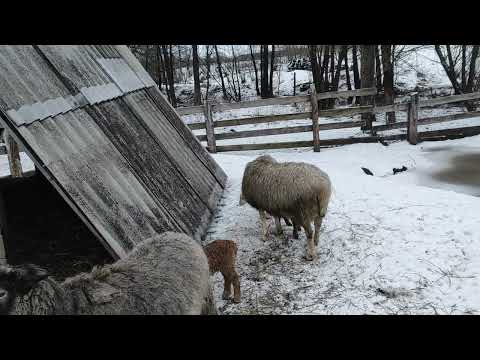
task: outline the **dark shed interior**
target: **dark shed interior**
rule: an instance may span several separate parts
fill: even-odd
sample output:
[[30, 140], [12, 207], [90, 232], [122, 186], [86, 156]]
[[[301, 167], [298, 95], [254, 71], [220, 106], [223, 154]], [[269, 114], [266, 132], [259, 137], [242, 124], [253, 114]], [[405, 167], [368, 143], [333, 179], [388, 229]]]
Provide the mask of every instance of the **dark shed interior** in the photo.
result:
[[16, 178], [7, 177], [0, 180], [0, 213], [1, 229], [8, 261], [10, 265], [25, 263], [34, 263], [48, 270], [51, 275], [59, 281], [78, 273], [91, 270], [94, 265], [100, 265], [113, 262], [113, 258], [65, 201], [40, 172], [34, 172], [26, 177]]

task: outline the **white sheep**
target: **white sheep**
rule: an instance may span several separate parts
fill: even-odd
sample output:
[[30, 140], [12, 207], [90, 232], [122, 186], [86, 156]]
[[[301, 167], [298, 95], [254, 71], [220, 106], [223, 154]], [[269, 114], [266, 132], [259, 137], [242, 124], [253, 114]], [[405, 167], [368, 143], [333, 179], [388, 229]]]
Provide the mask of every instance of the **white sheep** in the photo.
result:
[[[316, 256], [315, 248], [318, 244], [319, 238], [319, 233], [323, 218], [326, 214], [331, 194], [331, 182], [328, 175], [317, 167], [311, 164], [298, 162], [278, 162], [269, 155], [263, 155], [247, 164], [243, 177], [241, 198], [259, 211], [262, 225], [262, 235], [265, 240], [267, 236], [266, 212], [276, 217], [277, 233], [280, 221], [280, 217], [292, 220], [294, 227], [299, 226], [304, 228], [307, 238], [306, 260], [313, 260]], [[315, 228], [313, 233], [310, 225], [314, 221]]]

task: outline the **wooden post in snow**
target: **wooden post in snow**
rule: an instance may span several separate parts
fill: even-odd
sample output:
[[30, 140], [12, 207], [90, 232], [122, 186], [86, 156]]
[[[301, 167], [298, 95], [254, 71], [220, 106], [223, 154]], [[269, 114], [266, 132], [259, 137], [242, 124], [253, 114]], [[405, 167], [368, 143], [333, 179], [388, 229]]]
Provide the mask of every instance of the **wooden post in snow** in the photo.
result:
[[313, 140], [313, 144], [314, 152], [319, 152], [320, 150], [319, 128], [318, 117], [319, 114], [318, 109], [318, 103], [315, 86], [314, 84], [311, 84], [310, 89], [310, 98], [312, 110], [312, 116], [311, 114], [312, 120]]
[[9, 163], [10, 171], [12, 177], [22, 177], [23, 175], [18, 145], [13, 138], [8, 132], [6, 128], [4, 131], [4, 138], [5, 144], [7, 151]]
[[212, 107], [211, 105], [207, 100], [204, 105], [204, 112], [206, 128], [207, 143], [209, 152], [214, 153], [216, 153], [216, 143], [214, 131], [214, 125], [212, 113]]
[[0, 231], [0, 265], [6, 265], [7, 263], [5, 248], [4, 243], [3, 237]]
[[412, 93], [411, 96], [410, 102], [408, 106], [408, 118], [407, 139], [410, 144], [415, 145], [418, 143], [417, 124], [418, 117], [419, 99], [418, 93]]

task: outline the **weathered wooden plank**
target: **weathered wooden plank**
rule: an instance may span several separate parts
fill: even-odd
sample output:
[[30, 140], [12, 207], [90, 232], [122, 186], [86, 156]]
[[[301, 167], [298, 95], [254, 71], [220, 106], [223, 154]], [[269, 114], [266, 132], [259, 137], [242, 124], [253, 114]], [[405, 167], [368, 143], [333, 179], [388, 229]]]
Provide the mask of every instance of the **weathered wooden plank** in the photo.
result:
[[[234, 151], [259, 150], [276, 149], [290, 148], [311, 147], [313, 146], [313, 141], [296, 141], [294, 142], [282, 142], [274, 143], [252, 144], [243, 144], [233, 145], [217, 146], [217, 152]], [[373, 143], [382, 140], [402, 140], [406, 138], [406, 134], [400, 134], [396, 135], [392, 135], [380, 137], [376, 136], [361, 137], [341, 138], [321, 140], [321, 147], [325, 147], [345, 145], [360, 143]]]
[[19, 149], [18, 145], [10, 134], [5, 130], [4, 135], [9, 164], [10, 172], [12, 177], [22, 177], [23, 175], [21, 161], [19, 153]]
[[455, 95], [450, 96], [442, 97], [420, 101], [419, 107], [428, 107], [458, 102], [471, 100], [480, 99], [480, 92], [473, 92], [475, 93], [471, 93]]
[[369, 113], [373, 111], [373, 106], [356, 106], [358, 107], [341, 108], [337, 109], [325, 110], [320, 110], [319, 113], [319, 117], [329, 117], [350, 116], [365, 113]]
[[360, 97], [361, 96], [369, 96], [376, 95], [377, 93], [377, 89], [375, 88], [360, 88], [362, 89], [357, 89], [345, 91], [333, 91], [321, 93], [317, 93], [316, 95], [318, 100], [336, 98], [346, 98], [356, 96]]
[[176, 108], [177, 113], [182, 116], [187, 115], [195, 114], [199, 113], [203, 113], [203, 106], [200, 105], [198, 106], [182, 107]]
[[254, 144], [247, 144], [229, 145], [217, 146], [217, 152], [234, 151], [254, 150], [275, 149], [291, 148], [306, 147], [313, 147], [313, 141], [295, 141], [293, 142], [280, 142], [276, 143]]
[[419, 98], [418, 93], [412, 93], [411, 96], [411, 101], [409, 105], [408, 114], [408, 120], [407, 137], [410, 144], [416, 145], [418, 141], [417, 128]]
[[204, 105], [204, 113], [206, 128], [206, 134], [208, 146], [208, 150], [212, 153], [216, 153], [216, 142], [214, 130], [214, 124], [213, 120], [211, 104], [207, 101]]
[[[310, 95], [296, 95], [294, 96], [285, 96], [273, 98], [248, 101], [236, 103], [228, 103], [212, 104], [213, 111], [224, 111], [237, 109], [275, 105], [285, 105], [310, 101]], [[364, 89], [359, 89], [344, 91], [334, 91], [317, 94], [317, 100], [336, 98], [346, 98], [354, 96], [368, 96], [377, 94], [377, 88], [362, 88]], [[180, 115], [189, 115], [203, 112], [203, 106], [192, 106], [190, 107], [186, 107], [178, 108], [177, 111]]]
[[319, 114], [318, 103], [316, 91], [315, 86], [313, 83], [310, 87], [310, 98], [312, 110], [311, 116], [312, 120], [313, 143], [313, 146], [314, 152], [319, 152], [320, 150], [319, 125], [318, 120]]
[[[310, 118], [312, 112], [302, 112], [300, 113], [285, 114], [275, 115], [259, 116], [253, 117], [233, 119], [215, 121], [214, 127], [219, 127], [238, 126], [242, 125], [255, 124], [268, 123], [280, 121], [286, 121], [298, 119], [305, 119]], [[203, 122], [201, 123], [189, 124], [188, 127], [192, 130], [201, 129], [205, 128], [205, 123]]]
[[[468, 112], [457, 114], [448, 115], [433, 117], [418, 119], [417, 124], [418, 126], [431, 124], [438, 123], [447, 122], [476, 117], [480, 117], [480, 111], [473, 112]], [[405, 128], [408, 126], [408, 122], [399, 122], [394, 124], [374, 126], [374, 131], [383, 131], [395, 129]]]
[[[300, 126], [294, 126], [279, 128], [271, 128], [267, 129], [251, 130], [232, 132], [219, 133], [215, 134], [216, 140], [224, 140], [240, 138], [257, 137], [288, 134], [295, 133], [311, 132], [313, 128], [313, 125], [304, 125]], [[358, 121], [338, 122], [334, 123], [320, 124], [318, 125], [319, 130], [327, 130], [360, 127], [363, 123], [363, 121], [359, 120]], [[207, 141], [207, 135], [198, 135], [197, 138], [200, 141]]]
[[420, 139], [439, 137], [451, 135], [461, 135], [461, 137], [475, 136], [480, 134], [480, 126], [471, 126], [469, 127], [464, 127], [447, 129], [427, 131], [418, 133]]
[[[223, 140], [240, 138], [257, 137], [286, 134], [297, 133], [308, 132], [312, 131], [312, 125], [303, 125], [305, 126], [300, 126], [277, 128], [262, 129], [256, 130], [252, 130], [233, 132], [219, 133], [215, 134], [216, 140]], [[207, 141], [207, 135], [199, 135], [197, 137], [199, 141]]]

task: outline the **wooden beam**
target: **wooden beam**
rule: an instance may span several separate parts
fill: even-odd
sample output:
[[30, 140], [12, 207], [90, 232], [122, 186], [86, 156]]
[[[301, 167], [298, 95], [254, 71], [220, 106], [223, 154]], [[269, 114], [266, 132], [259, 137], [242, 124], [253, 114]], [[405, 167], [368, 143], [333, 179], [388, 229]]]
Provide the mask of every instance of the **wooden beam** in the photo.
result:
[[21, 161], [19, 153], [19, 149], [18, 145], [13, 138], [9, 133], [10, 132], [4, 131], [4, 138], [6, 146], [11, 176], [14, 177], [22, 177], [23, 175]]
[[[286, 121], [298, 119], [305, 119], [310, 118], [312, 112], [302, 112], [300, 113], [285, 114], [275, 115], [259, 116], [253, 117], [233, 119], [221, 120], [215, 122], [213, 127], [221, 127], [236, 126], [252, 124], [268, 123], [280, 121]], [[190, 124], [188, 125], [191, 130], [201, 129], [205, 128], [205, 123], [196, 123], [194, 124]]]
[[333, 91], [321, 93], [317, 93], [317, 100], [329, 99], [334, 98], [347, 98], [355, 96], [359, 97], [364, 96], [369, 96], [376, 95], [377, 93], [377, 89], [375, 88], [360, 88], [362, 89], [357, 89], [345, 91]]
[[211, 153], [216, 153], [216, 143], [214, 131], [214, 126], [211, 105], [207, 100], [204, 105], [204, 110], [206, 129], [207, 134], [206, 135], [207, 139], [208, 149]]
[[314, 84], [311, 84], [310, 89], [310, 98], [312, 110], [311, 116], [312, 120], [313, 142], [313, 146], [314, 152], [320, 152], [319, 124], [318, 121], [319, 113], [317, 96], [315, 86]]
[[418, 141], [417, 128], [418, 113], [419, 103], [419, 98], [418, 93], [411, 94], [411, 99], [408, 110], [408, 123], [407, 134], [408, 142], [413, 145], [416, 145]]
[[[457, 114], [448, 115], [418, 119], [417, 124], [418, 126], [431, 124], [438, 123], [447, 122], [476, 117], [480, 117], [480, 111], [476, 111], [474, 112], [468, 112]], [[408, 122], [401, 122], [393, 124], [375, 126], [373, 129], [376, 131], [383, 131], [395, 129], [405, 128], [408, 126]]]
[[[287, 134], [296, 133], [308, 132], [312, 131], [312, 125], [305, 125], [303, 126], [299, 126], [278, 128], [274, 128], [254, 130], [250, 130], [233, 132], [229, 132], [219, 133], [215, 134], [215, 140], [224, 140], [240, 138], [259, 137], [266, 136]], [[196, 137], [200, 141], [207, 141], [207, 135], [200, 135]]]

